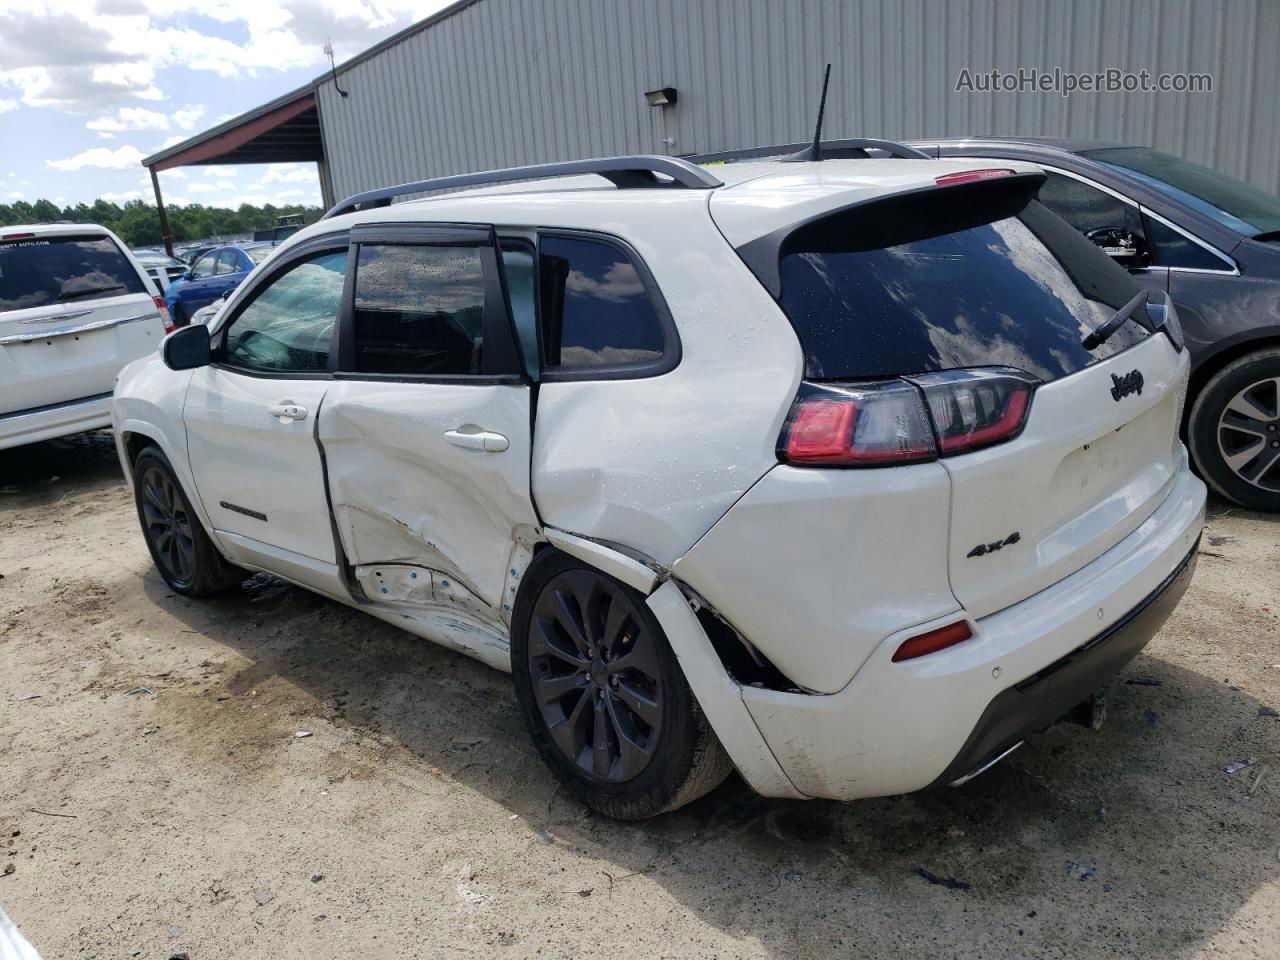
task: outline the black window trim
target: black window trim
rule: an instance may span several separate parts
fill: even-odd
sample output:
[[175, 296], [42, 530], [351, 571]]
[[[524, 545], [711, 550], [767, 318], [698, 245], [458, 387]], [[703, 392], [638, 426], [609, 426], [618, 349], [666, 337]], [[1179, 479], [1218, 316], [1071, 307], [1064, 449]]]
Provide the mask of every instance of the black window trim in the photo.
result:
[[[284, 380], [332, 380], [338, 345], [338, 333], [343, 309], [349, 298], [352, 276], [349, 233], [345, 230], [311, 239], [291, 249], [288, 254], [270, 264], [270, 269], [256, 277], [251, 284], [243, 285], [232, 312], [213, 334], [211, 367], [259, 379]], [[321, 254], [348, 251], [348, 260], [344, 280], [343, 299], [331, 339], [326, 371], [301, 371], [297, 372], [252, 370], [228, 362], [224, 359], [227, 332], [238, 320], [243, 312], [265, 288], [301, 262]]]
[[[631, 244], [621, 237], [601, 231], [565, 228], [538, 228], [535, 249], [535, 292], [540, 368], [539, 382], [572, 382], [641, 379], [659, 376], [674, 370], [682, 360], [682, 345], [675, 322], [659, 286], [644, 260]], [[646, 294], [652, 305], [663, 335], [663, 354], [654, 360], [598, 365], [547, 365], [546, 358], [540, 277], [541, 240], [545, 237], [557, 237], [602, 242], [613, 246], [629, 257], [640, 278]]]
[[[438, 222], [394, 222], [390, 223], [362, 223], [351, 227], [347, 280], [336, 328], [337, 335], [336, 366], [332, 367], [332, 379], [350, 381], [489, 385], [529, 384], [517, 344], [502, 271], [496, 231], [493, 225]], [[485, 286], [483, 372], [478, 374], [412, 374], [359, 371], [355, 369], [354, 342], [354, 290], [357, 277], [360, 245], [375, 243], [379, 245], [437, 246], [476, 246], [480, 251]]]

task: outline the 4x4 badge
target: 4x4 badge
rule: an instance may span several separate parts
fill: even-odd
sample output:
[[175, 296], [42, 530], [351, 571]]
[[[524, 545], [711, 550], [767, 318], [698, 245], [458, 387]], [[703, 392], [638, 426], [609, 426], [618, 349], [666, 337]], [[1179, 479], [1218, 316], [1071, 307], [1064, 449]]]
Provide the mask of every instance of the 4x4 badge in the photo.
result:
[[1114, 400], [1118, 402], [1124, 397], [1132, 393], [1141, 394], [1144, 383], [1144, 379], [1140, 371], [1136, 369], [1122, 376], [1112, 374], [1113, 386], [1111, 393]]
[[1015, 531], [1002, 540], [998, 540], [991, 543], [977, 545], [968, 552], [967, 558], [980, 557], [999, 550], [1006, 546], [1015, 544], [1020, 541], [1020, 533]]

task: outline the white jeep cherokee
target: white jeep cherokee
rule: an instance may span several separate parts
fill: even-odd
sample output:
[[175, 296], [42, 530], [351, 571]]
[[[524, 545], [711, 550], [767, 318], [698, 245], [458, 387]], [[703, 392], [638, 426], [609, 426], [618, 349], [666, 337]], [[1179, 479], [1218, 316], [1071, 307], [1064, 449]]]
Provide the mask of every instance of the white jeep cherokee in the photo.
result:
[[173, 329], [168, 312], [143, 267], [111, 231], [96, 224], [58, 224], [0, 227], [0, 450], [111, 425], [111, 393], [118, 371], [129, 362], [155, 352], [165, 334]]
[[[175, 592], [201, 596], [237, 583], [245, 570], [265, 570], [509, 672], [534, 741], [553, 773], [592, 809], [638, 819], [681, 805], [713, 788], [734, 767], [762, 795], [846, 799], [899, 793], [967, 779], [1092, 696], [1144, 645], [1180, 597], [1192, 572], [1206, 495], [1177, 437], [1188, 363], [1169, 302], [1149, 303], [1126, 273], [1033, 198], [1044, 175], [1031, 165], [938, 161], [890, 144], [891, 158], [866, 158], [867, 142], [839, 141], [819, 163], [742, 162], [710, 167], [665, 157], [613, 158], [425, 181], [357, 196], [287, 242], [236, 291], [212, 328], [186, 327], [122, 374], [113, 405], [117, 443], [156, 566]], [[393, 195], [519, 181], [390, 205]]]

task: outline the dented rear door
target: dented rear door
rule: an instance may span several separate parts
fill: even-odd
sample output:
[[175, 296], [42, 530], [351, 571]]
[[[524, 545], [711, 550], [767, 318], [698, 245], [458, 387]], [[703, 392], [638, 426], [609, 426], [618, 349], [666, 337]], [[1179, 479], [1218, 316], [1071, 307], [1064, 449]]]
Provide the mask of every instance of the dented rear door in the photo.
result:
[[537, 524], [530, 497], [531, 393], [519, 361], [491, 227], [370, 225], [352, 232], [354, 278], [341, 321], [339, 368], [321, 411], [318, 434], [324, 453], [333, 513], [346, 559], [365, 594], [374, 602], [415, 606], [448, 604], [486, 619], [506, 619], [504, 589], [523, 532]]

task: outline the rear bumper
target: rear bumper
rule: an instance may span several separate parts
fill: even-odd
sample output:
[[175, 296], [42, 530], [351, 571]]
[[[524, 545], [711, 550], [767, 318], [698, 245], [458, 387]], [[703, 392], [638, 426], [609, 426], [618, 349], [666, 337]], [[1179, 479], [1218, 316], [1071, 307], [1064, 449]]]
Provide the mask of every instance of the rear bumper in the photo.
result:
[[795, 694], [749, 687], [736, 688], [764, 742], [795, 790], [806, 796], [845, 800], [910, 792], [967, 775], [1094, 692], [1146, 644], [1180, 597], [1194, 568], [1194, 549], [1203, 525], [1205, 487], [1184, 465], [1167, 497], [1154, 514], [1112, 549], [1065, 579], [1015, 605], [970, 623], [974, 637], [956, 646], [916, 660], [893, 663], [890, 657], [905, 638], [964, 617], [957, 613], [896, 633], [882, 642], [843, 689], [832, 695]]
[[106, 393], [67, 402], [0, 415], [0, 450], [111, 426], [111, 413], [112, 393]]
[[1026, 736], [1047, 728], [1099, 690], [1145, 647], [1175, 608], [1188, 587], [1196, 567], [1199, 539], [1175, 571], [1140, 605], [1091, 640], [1026, 679], [998, 694], [989, 704], [958, 755], [936, 780], [934, 785], [943, 785], [966, 779], [982, 771], [1020, 744]]

